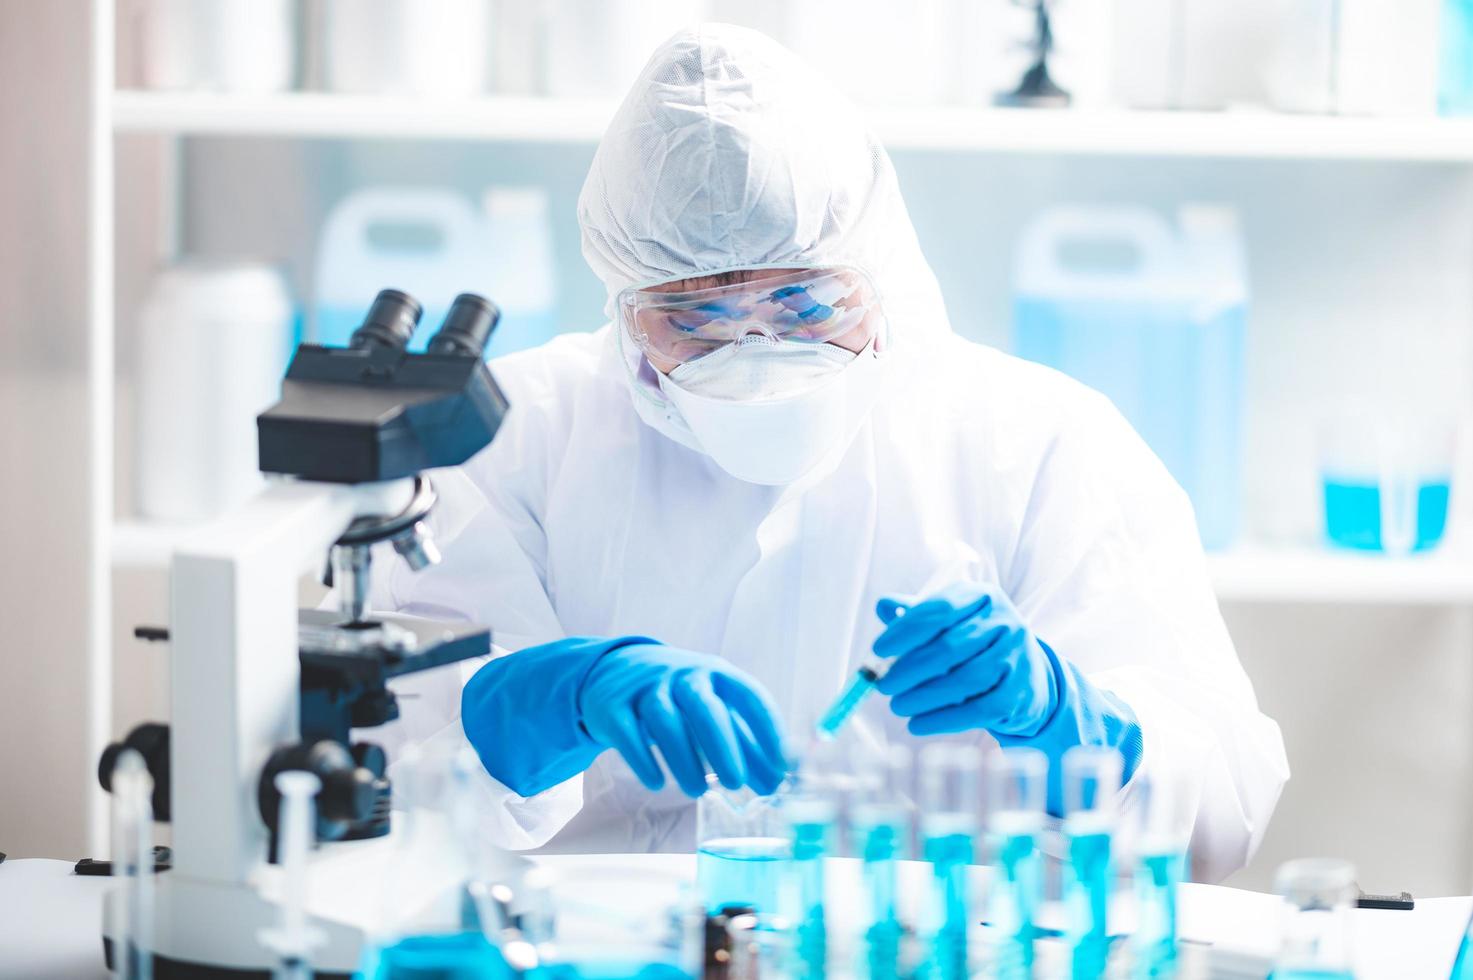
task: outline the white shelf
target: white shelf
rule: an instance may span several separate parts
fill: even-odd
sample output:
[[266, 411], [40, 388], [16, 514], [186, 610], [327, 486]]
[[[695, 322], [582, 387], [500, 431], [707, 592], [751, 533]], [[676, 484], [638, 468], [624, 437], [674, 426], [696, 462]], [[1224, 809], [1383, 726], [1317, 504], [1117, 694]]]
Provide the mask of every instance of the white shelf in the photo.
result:
[[1368, 605], [1473, 605], [1473, 559], [1442, 553], [1396, 559], [1373, 554], [1361, 555], [1307, 547], [1300, 549], [1246, 548], [1207, 556], [1210, 573], [1219, 601], [1226, 603], [1318, 603]]
[[[1214, 113], [1123, 111], [1087, 112], [956, 107], [876, 108], [867, 113], [878, 134], [890, 147], [952, 151], [1081, 155], [1320, 160], [1335, 159], [1473, 162], [1473, 120], [1424, 117], [1387, 119], [1294, 115], [1248, 110]], [[501, 96], [452, 101], [309, 93], [245, 96], [124, 90], [113, 94], [112, 117], [116, 132], [255, 137], [413, 139], [441, 139], [473, 141], [591, 143], [600, 138], [616, 105], [613, 101]]]

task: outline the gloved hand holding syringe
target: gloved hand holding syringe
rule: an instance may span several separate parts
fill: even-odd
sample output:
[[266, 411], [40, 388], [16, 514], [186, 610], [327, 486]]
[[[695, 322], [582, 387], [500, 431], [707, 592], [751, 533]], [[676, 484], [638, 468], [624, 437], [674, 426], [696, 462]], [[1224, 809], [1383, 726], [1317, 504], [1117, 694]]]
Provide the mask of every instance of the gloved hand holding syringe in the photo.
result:
[[[894, 661], [875, 654], [865, 661], [816, 724], [816, 734], [822, 740], [834, 739], [838, 732], [873, 690]], [[974, 549], [962, 542], [955, 542], [951, 558], [938, 567], [917, 595], [906, 600], [887, 598], [881, 600], [879, 613], [884, 625], [905, 614], [909, 608], [949, 584], [966, 579], [977, 573], [981, 558]]]

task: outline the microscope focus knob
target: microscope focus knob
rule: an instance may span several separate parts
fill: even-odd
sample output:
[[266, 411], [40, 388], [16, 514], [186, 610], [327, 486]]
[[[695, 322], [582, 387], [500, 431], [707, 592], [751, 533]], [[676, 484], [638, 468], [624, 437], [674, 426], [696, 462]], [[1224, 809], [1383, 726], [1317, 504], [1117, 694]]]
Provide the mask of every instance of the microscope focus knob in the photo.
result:
[[263, 770], [258, 789], [258, 800], [262, 819], [274, 835], [276, 831], [280, 796], [273, 783], [277, 773], [290, 770], [304, 770], [317, 775], [322, 784], [317, 799], [317, 839], [327, 841], [341, 839], [354, 825], [372, 816], [377, 798], [377, 775], [370, 769], [359, 764], [347, 747], [330, 739], [316, 742], [289, 746], [273, 753]]
[[112, 774], [118, 758], [125, 749], [133, 749], [139, 752], [153, 781], [152, 807], [154, 820], [166, 823], [170, 818], [170, 729], [166, 724], [151, 722], [136, 726], [122, 742], [107, 745], [99, 761], [98, 774], [99, 782], [105, 791], [111, 792]]

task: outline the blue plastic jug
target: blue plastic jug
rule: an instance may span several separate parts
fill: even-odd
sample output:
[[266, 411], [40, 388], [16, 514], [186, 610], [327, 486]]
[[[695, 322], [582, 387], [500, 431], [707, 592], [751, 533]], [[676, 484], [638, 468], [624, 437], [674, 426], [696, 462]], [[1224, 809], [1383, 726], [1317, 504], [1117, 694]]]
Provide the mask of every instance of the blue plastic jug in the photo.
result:
[[1220, 207], [1192, 206], [1182, 208], [1177, 230], [1152, 211], [1130, 207], [1059, 207], [1044, 212], [1024, 230], [1015, 277], [1015, 352], [1023, 357], [1056, 368], [1110, 397], [1192, 499], [1204, 547], [1227, 548], [1236, 537], [1240, 517], [1241, 419], [1247, 288], [1243, 250], [1234, 212]]
[[458, 293], [470, 291], [482, 294], [497, 303], [503, 315], [486, 354], [491, 357], [542, 344], [557, 332], [551, 241], [545, 194], [538, 188], [491, 188], [486, 195], [486, 214], [461, 194], [437, 188], [377, 187], [356, 192], [337, 205], [327, 218], [319, 244], [309, 334], [316, 343], [339, 345], [346, 343], [379, 289], [391, 286], [409, 293], [423, 304], [424, 312], [409, 349], [422, 351]]

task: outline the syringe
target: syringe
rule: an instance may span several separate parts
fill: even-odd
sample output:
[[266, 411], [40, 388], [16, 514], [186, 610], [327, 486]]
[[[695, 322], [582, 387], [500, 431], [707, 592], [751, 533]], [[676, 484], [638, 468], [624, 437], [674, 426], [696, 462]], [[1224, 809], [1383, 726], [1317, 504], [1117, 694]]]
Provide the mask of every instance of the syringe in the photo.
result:
[[[893, 661], [875, 656], [865, 661], [816, 724], [816, 734], [820, 739], [831, 740], [873, 690], [888, 670]], [[981, 562], [975, 550], [963, 543], [957, 541], [952, 559], [940, 567], [923, 586], [918, 596], [902, 601], [897, 600], [892, 602], [893, 614], [888, 622], [904, 616], [913, 605], [953, 582], [966, 579], [969, 573]]]

